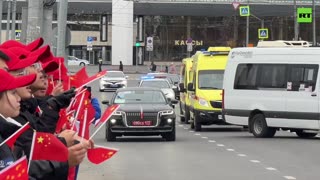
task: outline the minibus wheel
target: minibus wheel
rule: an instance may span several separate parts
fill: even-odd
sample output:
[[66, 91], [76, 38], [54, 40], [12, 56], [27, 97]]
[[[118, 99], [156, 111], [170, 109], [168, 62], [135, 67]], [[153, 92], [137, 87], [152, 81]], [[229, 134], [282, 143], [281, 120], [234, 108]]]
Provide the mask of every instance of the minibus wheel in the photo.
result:
[[264, 116], [263, 114], [255, 114], [251, 121], [251, 126], [250, 124], [251, 131], [255, 137], [262, 138], [267, 138], [275, 136], [276, 130], [277, 129], [268, 127]]
[[299, 130], [294, 133], [296, 133], [298, 137], [303, 138], [312, 138], [316, 136], [318, 134], [316, 133], [312, 133], [304, 132], [303, 130]]

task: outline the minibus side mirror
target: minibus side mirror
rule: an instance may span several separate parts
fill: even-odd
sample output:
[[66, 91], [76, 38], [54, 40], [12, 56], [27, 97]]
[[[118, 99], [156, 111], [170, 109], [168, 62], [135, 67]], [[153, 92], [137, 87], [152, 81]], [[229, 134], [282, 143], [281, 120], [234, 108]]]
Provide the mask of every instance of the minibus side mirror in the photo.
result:
[[179, 86], [180, 93], [181, 92], [186, 92], [186, 89], [184, 87], [184, 83], [180, 83]]
[[187, 90], [190, 91], [195, 91], [193, 87], [193, 83], [188, 83], [188, 85]]

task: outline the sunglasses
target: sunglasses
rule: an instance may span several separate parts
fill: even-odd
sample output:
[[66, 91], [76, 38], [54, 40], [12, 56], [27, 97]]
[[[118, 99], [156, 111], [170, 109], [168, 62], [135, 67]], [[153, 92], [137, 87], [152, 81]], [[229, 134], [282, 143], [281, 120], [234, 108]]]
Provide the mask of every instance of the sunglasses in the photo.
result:
[[29, 75], [29, 71], [25, 68], [23, 69], [20, 70], [20, 71], [16, 73], [16, 76], [24, 76]]
[[35, 63], [31, 65], [31, 66], [38, 70], [43, 70], [42, 64], [38, 62]]

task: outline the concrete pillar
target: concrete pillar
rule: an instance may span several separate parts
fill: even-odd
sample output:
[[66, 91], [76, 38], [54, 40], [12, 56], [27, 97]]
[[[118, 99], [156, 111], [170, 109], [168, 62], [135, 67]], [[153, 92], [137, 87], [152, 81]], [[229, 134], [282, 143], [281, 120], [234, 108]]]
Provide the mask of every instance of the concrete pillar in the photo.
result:
[[7, 18], [6, 33], [6, 40], [12, 39], [10, 37], [10, 28], [11, 14], [11, 1], [7, 1], [8, 8], [7, 11]]
[[119, 65], [119, 62], [122, 61], [124, 66], [125, 65], [132, 65], [133, 63], [133, 2], [129, 1], [121, 0], [112, 0], [112, 24], [113, 22], [112, 29], [112, 65]]
[[278, 38], [279, 40], [283, 40], [283, 27], [284, 21], [283, 17], [280, 17], [279, 24], [279, 37]]
[[52, 45], [53, 39], [52, 40], [53, 34], [52, 28], [53, 12], [53, 8], [49, 8], [45, 7], [43, 11], [43, 27], [42, 36], [44, 39], [44, 44], [47, 45]]
[[[191, 35], [191, 18], [189, 15], [187, 18], [187, 35], [186, 39], [183, 40], [187, 40], [188, 38], [192, 38]], [[187, 53], [188, 55], [189, 58], [191, 56], [190, 53], [190, 52]], [[187, 48], [185, 48], [185, 51], [187, 51]]]
[[28, 7], [22, 7], [22, 16], [21, 21], [22, 19], [21, 28], [21, 36], [20, 40], [22, 43], [26, 43], [27, 39], [26, 41], [27, 37], [27, 29], [28, 23], [27, 25], [28, 21]]
[[41, 37], [42, 28], [43, 22], [42, 24], [43, 18], [42, 20], [43, 14], [43, 0], [32, 0], [28, 1], [28, 22], [26, 43], [29, 43], [38, 38]]
[[16, 0], [13, 0], [12, 3], [12, 19], [11, 34], [11, 39], [14, 39], [15, 41], [15, 37], [16, 23], [16, 10], [17, 4]]

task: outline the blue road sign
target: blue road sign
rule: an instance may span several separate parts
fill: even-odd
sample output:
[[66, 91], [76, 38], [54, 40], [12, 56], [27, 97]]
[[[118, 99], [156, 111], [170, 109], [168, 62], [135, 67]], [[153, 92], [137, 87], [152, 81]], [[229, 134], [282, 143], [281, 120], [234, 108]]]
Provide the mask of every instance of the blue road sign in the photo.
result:
[[240, 12], [240, 16], [250, 16], [250, 7], [248, 6], [240, 6], [240, 10], [239, 8]]
[[264, 28], [262, 29], [258, 29], [258, 33], [259, 39], [267, 39], [268, 37], [268, 29]]
[[92, 42], [93, 41], [93, 37], [89, 36], [87, 38], [87, 42]]

